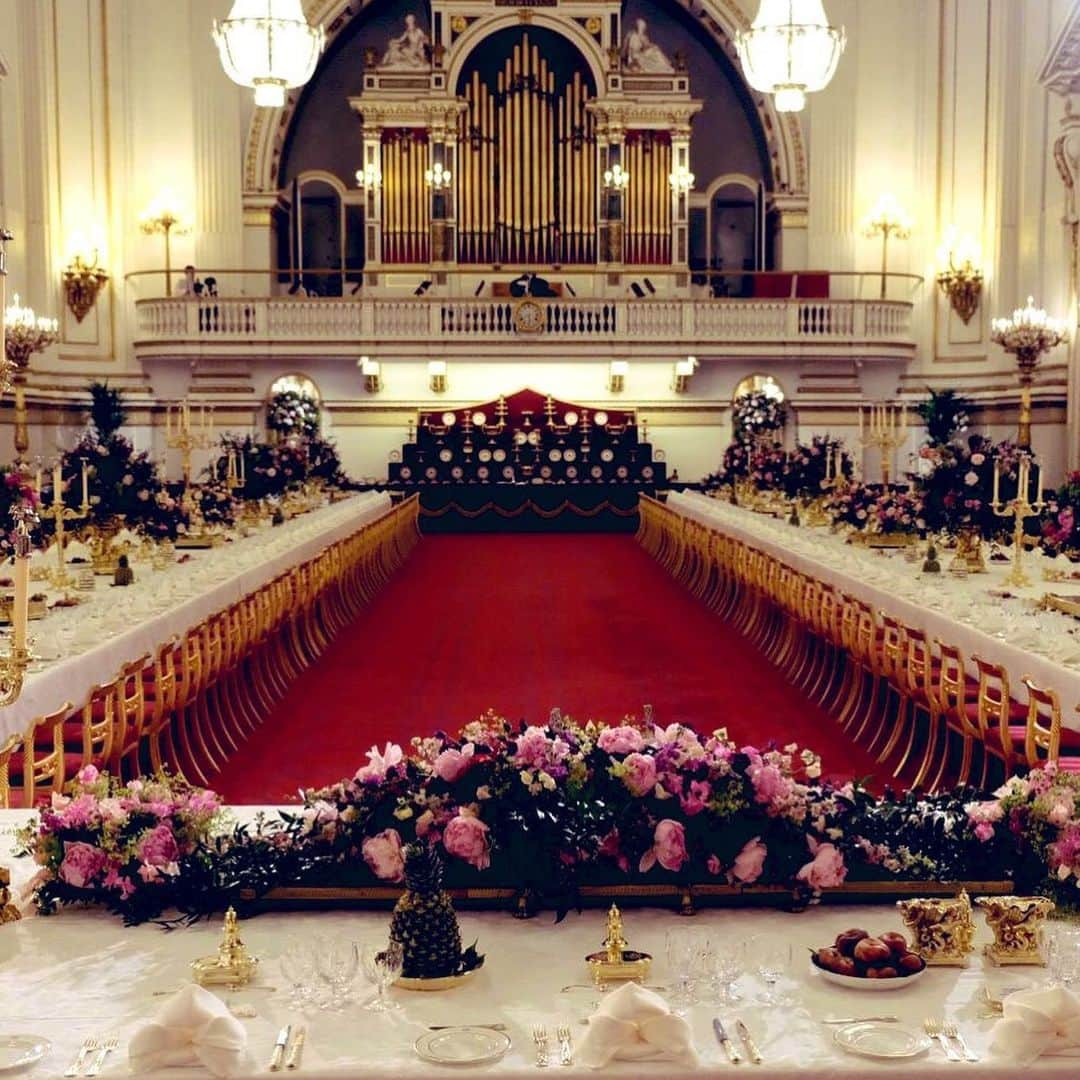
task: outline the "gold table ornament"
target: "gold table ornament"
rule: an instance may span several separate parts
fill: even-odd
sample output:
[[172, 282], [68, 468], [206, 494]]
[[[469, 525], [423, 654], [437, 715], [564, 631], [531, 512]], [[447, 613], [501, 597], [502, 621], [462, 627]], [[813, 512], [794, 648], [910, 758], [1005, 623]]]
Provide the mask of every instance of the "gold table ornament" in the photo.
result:
[[621, 912], [613, 902], [607, 916], [607, 931], [602, 950], [586, 955], [586, 961], [594, 982], [598, 984], [610, 981], [633, 980], [645, 981], [649, 974], [652, 958], [650, 954], [629, 949], [625, 940]]
[[1044, 949], [1044, 928], [1047, 917], [1057, 906], [1046, 897], [1021, 897], [1008, 895], [997, 897], [977, 897], [975, 904], [984, 909], [988, 926], [994, 934], [994, 943], [984, 946], [984, 954], [996, 965], [1044, 965], [1046, 961]]
[[920, 898], [898, 901], [897, 906], [912, 938], [912, 950], [922, 956], [928, 966], [967, 966], [969, 956], [974, 950], [973, 942], [975, 929], [971, 902], [965, 890], [961, 890], [955, 899], [932, 899]]
[[16, 906], [10, 900], [10, 872], [6, 867], [0, 866], [0, 924], [21, 920], [21, 914]]
[[194, 979], [200, 985], [223, 985], [238, 986], [250, 982], [256, 972], [259, 963], [258, 958], [249, 953], [239, 936], [236, 911], [231, 907], [226, 911], [221, 943], [216, 954], [194, 960], [191, 965]]

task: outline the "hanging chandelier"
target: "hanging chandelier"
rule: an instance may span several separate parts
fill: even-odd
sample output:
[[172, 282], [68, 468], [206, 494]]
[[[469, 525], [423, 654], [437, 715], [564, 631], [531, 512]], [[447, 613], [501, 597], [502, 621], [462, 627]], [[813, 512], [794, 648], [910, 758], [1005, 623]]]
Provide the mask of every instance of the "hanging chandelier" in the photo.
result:
[[830, 82], [846, 43], [845, 29], [830, 26], [821, 0], [763, 0], [750, 29], [736, 34], [736, 47], [747, 80], [754, 89], [774, 94], [776, 109], [781, 112], [796, 112], [804, 109], [807, 93], [821, 90]]
[[301, 0], [235, 0], [225, 21], [214, 20], [212, 33], [226, 74], [239, 85], [253, 87], [256, 106], [279, 107], [284, 106], [286, 89], [302, 86], [311, 78], [325, 43], [323, 26], [310, 26], [305, 16]]

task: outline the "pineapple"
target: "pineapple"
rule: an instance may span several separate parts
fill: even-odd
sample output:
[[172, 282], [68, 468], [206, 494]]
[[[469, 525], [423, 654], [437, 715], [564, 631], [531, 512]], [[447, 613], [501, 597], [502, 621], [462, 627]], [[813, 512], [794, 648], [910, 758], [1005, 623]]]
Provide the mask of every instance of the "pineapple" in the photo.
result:
[[463, 965], [460, 929], [450, 896], [441, 888], [443, 868], [439, 855], [432, 846], [420, 843], [406, 845], [404, 853], [406, 890], [395, 906], [389, 935], [402, 943], [404, 955], [403, 976], [407, 978], [435, 978], [457, 974]]

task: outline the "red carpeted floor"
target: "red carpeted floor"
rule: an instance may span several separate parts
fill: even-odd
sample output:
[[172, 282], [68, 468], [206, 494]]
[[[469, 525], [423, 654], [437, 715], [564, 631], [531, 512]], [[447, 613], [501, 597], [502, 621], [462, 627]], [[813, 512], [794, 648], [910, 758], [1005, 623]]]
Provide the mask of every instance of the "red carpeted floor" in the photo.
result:
[[315, 668], [305, 674], [249, 743], [234, 756], [212, 785], [232, 803], [278, 803], [294, 797], [298, 787], [329, 783], [356, 770], [370, 745], [457, 727], [491, 707], [507, 718], [541, 722], [555, 705], [574, 718], [615, 722], [651, 703], [658, 723], [685, 721], [704, 731], [724, 725], [738, 742], [793, 741], [822, 753], [827, 776], [866, 776], [875, 770], [870, 756], [850, 744], [828, 716], [804, 700], [749, 643], [700, 604], [625, 535], [472, 535], [425, 537], [403, 568]]

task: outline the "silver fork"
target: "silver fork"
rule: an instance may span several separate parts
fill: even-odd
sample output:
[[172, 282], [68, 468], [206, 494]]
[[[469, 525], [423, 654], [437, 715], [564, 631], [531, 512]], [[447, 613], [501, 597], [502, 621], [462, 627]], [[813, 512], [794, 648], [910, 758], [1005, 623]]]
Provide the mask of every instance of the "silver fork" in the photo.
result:
[[573, 1062], [573, 1047], [570, 1029], [566, 1024], [558, 1026], [557, 1035], [560, 1046], [560, 1066], [570, 1066]]
[[83, 1043], [72, 1063], [62, 1075], [66, 1078], [70, 1078], [78, 1076], [83, 1068], [87, 1055], [98, 1048], [98, 1040], [94, 1037], [87, 1037]]
[[535, 1065], [539, 1068], [545, 1068], [549, 1065], [548, 1044], [548, 1038], [545, 1026], [540, 1024], [533, 1026], [532, 1033], [534, 1042], [536, 1046], [536, 1058]]
[[94, 1077], [99, 1074], [109, 1053], [116, 1050], [119, 1044], [118, 1038], [114, 1037], [109, 1037], [100, 1046], [91, 1064], [84, 1074], [86, 1077]]
[[970, 1048], [955, 1022], [950, 1021], [943, 1024], [943, 1031], [946, 1037], [955, 1040], [963, 1053], [964, 1059], [968, 1062], [979, 1062], [979, 1056]]
[[924, 1029], [927, 1035], [933, 1039], [937, 1039], [947, 1058], [951, 1062], [960, 1062], [962, 1059], [945, 1035], [940, 1021], [927, 1017], [924, 1021]]

